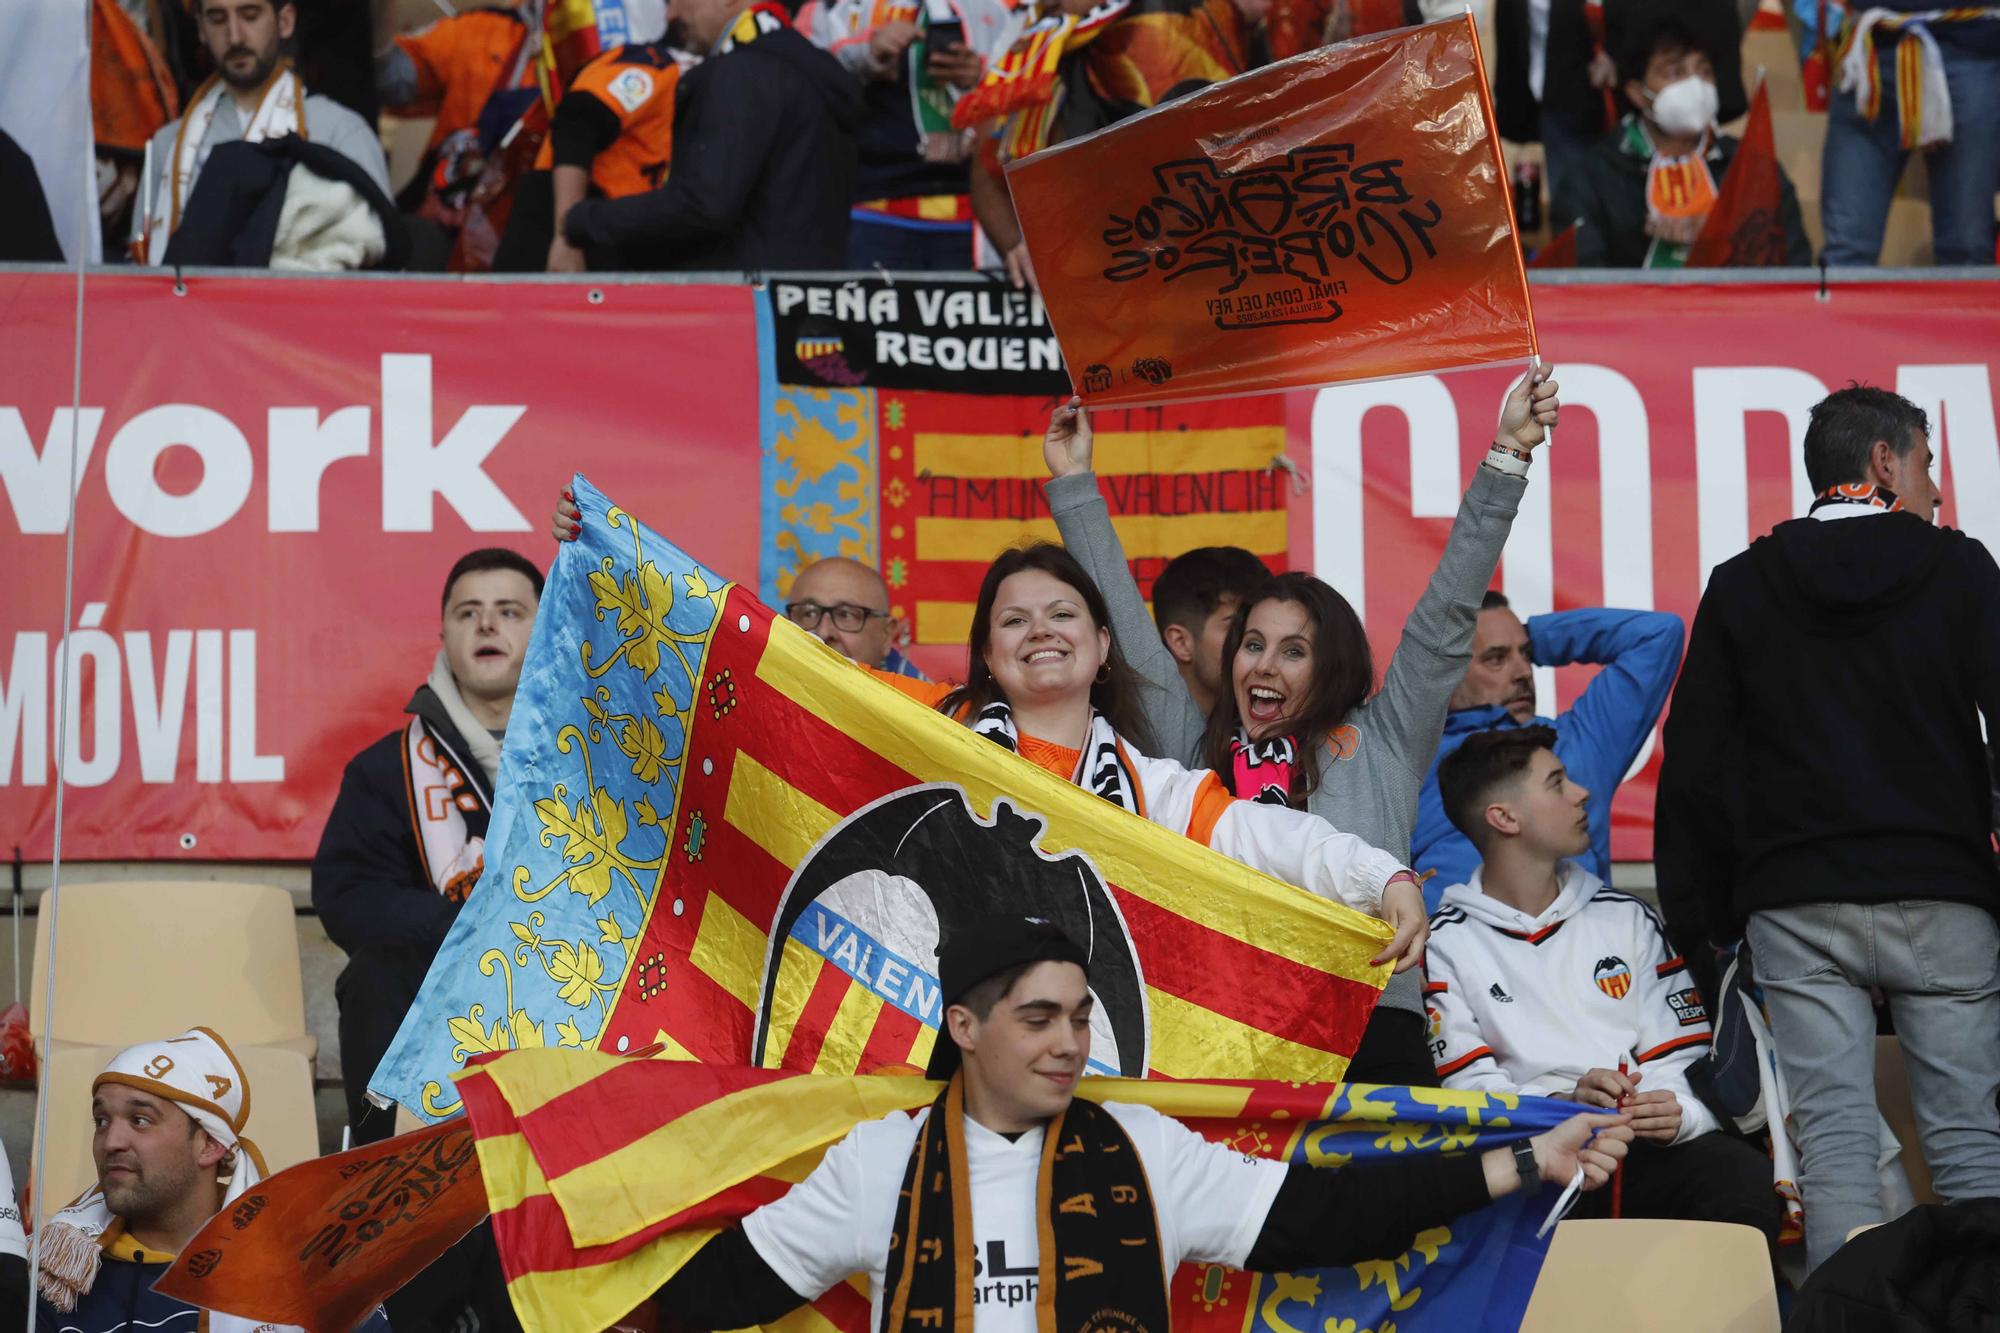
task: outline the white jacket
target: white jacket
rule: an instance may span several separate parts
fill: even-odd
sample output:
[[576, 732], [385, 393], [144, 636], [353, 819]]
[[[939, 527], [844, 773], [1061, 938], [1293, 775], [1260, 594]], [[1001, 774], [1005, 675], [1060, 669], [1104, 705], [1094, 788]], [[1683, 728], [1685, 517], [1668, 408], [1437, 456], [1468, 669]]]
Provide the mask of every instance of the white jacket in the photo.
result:
[[1136, 777], [1147, 818], [1242, 863], [1369, 915], [1377, 913], [1387, 881], [1406, 868], [1396, 857], [1306, 811], [1236, 798], [1213, 770], [1189, 770], [1173, 760], [1143, 756], [1121, 741], [1121, 753]]
[[1673, 1090], [1682, 1106], [1678, 1143], [1720, 1128], [1716, 1118], [1688, 1087], [1686, 1069], [1710, 1047], [1710, 1018], [1681, 957], [1674, 953], [1653, 910], [1641, 900], [1606, 888], [1595, 875], [1568, 861], [1560, 868], [1560, 893], [1548, 909], [1533, 918], [1485, 894], [1477, 870], [1470, 883], [1448, 888], [1434, 917], [1425, 960], [1429, 1040], [1437, 1070], [1447, 1087], [1544, 1095], [1569, 1091], [1590, 1068], [1641, 1070], [1640, 1091]]

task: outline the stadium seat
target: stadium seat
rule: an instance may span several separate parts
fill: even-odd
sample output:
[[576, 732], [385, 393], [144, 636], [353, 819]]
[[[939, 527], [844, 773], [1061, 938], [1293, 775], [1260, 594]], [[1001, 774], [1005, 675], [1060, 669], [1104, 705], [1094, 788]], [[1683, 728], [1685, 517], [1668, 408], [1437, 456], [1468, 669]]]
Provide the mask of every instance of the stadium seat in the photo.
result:
[[[274, 886], [212, 882], [76, 883], [63, 886], [54, 1006], [57, 1043], [119, 1047], [204, 1025], [215, 1028], [239, 1053], [252, 1046], [280, 1047], [313, 1059], [318, 1042], [307, 1030], [295, 920], [290, 895]], [[50, 1034], [42, 1003], [47, 978], [49, 913], [46, 900], [37, 916], [30, 1005], [32, 1029], [38, 1048], [48, 1051]]]
[[[92, 1156], [91, 1083], [124, 1045], [84, 1046], [58, 1042], [52, 1047], [43, 1067], [49, 1098], [43, 1195], [51, 1204], [39, 1209], [45, 1215], [66, 1204], [96, 1181]], [[311, 1065], [300, 1051], [270, 1047], [243, 1047], [231, 1042], [232, 1049], [243, 1065], [252, 1090], [246, 1134], [255, 1144], [273, 1173], [319, 1153]], [[25, 1189], [32, 1176], [20, 1182]]]
[[1774, 1279], [1765, 1238], [1753, 1228], [1737, 1224], [1641, 1219], [1568, 1221], [1558, 1225], [1523, 1321], [1521, 1333], [1572, 1333], [1577, 1329], [1616, 1328], [1621, 1333], [1677, 1333], [1694, 1328], [1709, 1333], [1777, 1333], [1780, 1327]]

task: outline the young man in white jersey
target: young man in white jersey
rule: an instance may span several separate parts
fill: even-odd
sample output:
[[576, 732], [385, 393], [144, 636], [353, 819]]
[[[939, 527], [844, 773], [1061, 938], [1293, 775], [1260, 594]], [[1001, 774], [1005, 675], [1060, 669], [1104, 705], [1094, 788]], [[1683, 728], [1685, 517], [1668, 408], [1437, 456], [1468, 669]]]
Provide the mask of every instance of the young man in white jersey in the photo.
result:
[[1092, 1042], [1088, 954], [1050, 923], [1018, 917], [988, 917], [942, 941], [939, 970], [946, 1019], [928, 1073], [949, 1086], [928, 1110], [864, 1123], [831, 1148], [807, 1179], [708, 1243], [658, 1294], [663, 1319], [715, 1330], [768, 1322], [857, 1272], [867, 1274], [875, 1333], [1077, 1333], [1116, 1326], [1123, 1333], [1169, 1333], [1167, 1283], [1183, 1259], [1268, 1270], [1333, 1266], [1403, 1254], [1417, 1233], [1525, 1186], [1568, 1181], [1581, 1169], [1590, 1188], [1604, 1184], [1632, 1138], [1627, 1116], [1582, 1113], [1547, 1133], [1508, 1148], [1324, 1170], [1235, 1154], [1147, 1107], [1074, 1098]]
[[[1624, 1167], [1623, 1208], [1628, 1216], [1735, 1222], [1758, 1228], [1775, 1245], [1782, 1214], [1768, 1158], [1728, 1132], [1690, 1088], [1686, 1071], [1708, 1048], [1713, 1034], [1703, 1000], [1648, 904], [1612, 890], [1574, 860], [1590, 853], [1589, 790], [1572, 781], [1554, 750], [1554, 729], [1536, 726], [1475, 733], [1441, 763], [1437, 780], [1447, 814], [1484, 859], [1469, 882], [1445, 889], [1427, 950], [1425, 991], [1433, 1056], [1445, 1087], [1547, 1096], [1629, 1111], [1635, 1142]], [[1582, 1200], [1579, 1216], [1604, 1215], [1608, 1195]]]

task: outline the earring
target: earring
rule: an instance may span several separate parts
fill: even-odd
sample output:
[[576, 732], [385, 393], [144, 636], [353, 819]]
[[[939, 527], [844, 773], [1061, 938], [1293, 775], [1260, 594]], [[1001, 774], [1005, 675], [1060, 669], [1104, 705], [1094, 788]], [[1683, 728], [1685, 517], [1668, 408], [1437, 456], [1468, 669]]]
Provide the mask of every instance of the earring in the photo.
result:
[[1094, 682], [1098, 684], [1106, 683], [1110, 678], [1110, 666], [1107, 658], [1100, 666], [1094, 678]]

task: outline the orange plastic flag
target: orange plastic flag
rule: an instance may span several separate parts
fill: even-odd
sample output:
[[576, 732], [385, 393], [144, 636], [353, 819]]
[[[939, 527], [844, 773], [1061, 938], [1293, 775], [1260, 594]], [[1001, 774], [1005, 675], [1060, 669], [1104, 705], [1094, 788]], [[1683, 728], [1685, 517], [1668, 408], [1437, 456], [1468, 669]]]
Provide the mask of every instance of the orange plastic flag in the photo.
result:
[[155, 1286], [161, 1293], [204, 1309], [301, 1327], [312, 1333], [351, 1329], [388, 1296], [437, 1259], [488, 1214], [488, 1203], [470, 1125], [461, 1118], [340, 1154], [306, 1161], [272, 1176], [205, 1224]]
[[1316, 50], [1234, 79], [1008, 166], [1008, 181], [1046, 305], [1077, 391], [1092, 405], [1144, 403], [1250, 394], [1525, 358], [1537, 352], [1528, 289], [1474, 26], [1463, 17]]
[[1685, 267], [1780, 266], [1786, 264], [1787, 242], [1782, 209], [1782, 195], [1767, 88], [1761, 83], [1754, 94], [1741, 142], [1722, 183], [1716, 203], [1686, 256]]

